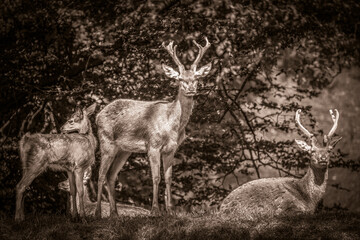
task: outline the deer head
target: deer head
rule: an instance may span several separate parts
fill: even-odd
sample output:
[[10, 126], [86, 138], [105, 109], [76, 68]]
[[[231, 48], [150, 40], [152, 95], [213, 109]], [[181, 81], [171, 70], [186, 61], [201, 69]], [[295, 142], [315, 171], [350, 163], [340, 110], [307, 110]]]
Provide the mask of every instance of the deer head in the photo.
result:
[[329, 110], [331, 116], [334, 124], [328, 134], [324, 136], [324, 140], [322, 146], [318, 145], [316, 137], [311, 133], [301, 124], [300, 119], [300, 115], [301, 111], [299, 108], [296, 113], [295, 119], [300, 129], [311, 141], [311, 145], [308, 145], [305, 141], [299, 140], [295, 140], [298, 145], [301, 149], [310, 153], [311, 155], [311, 164], [320, 167], [327, 167], [330, 158], [330, 154], [332, 150], [335, 146], [341, 139], [340, 137], [333, 139], [333, 135], [338, 125], [339, 113], [335, 108], [335, 113], [331, 110]]
[[197, 89], [198, 79], [207, 75], [211, 69], [211, 62], [197, 70], [197, 66], [206, 51], [210, 46], [208, 39], [205, 36], [206, 44], [204, 47], [199, 44], [193, 39], [193, 43], [199, 48], [198, 54], [195, 60], [191, 66], [190, 70], [186, 70], [184, 66], [177, 57], [176, 52], [177, 45], [173, 46], [173, 41], [170, 42], [166, 47], [164, 43], [162, 45], [169, 53], [178, 67], [180, 71], [177, 71], [170, 67], [162, 63], [162, 68], [167, 76], [174, 79], [179, 80], [180, 88], [184, 92], [186, 96], [195, 96]]
[[91, 124], [88, 118], [94, 111], [96, 107], [96, 103], [93, 104], [87, 108], [77, 108], [76, 110], [69, 119], [61, 128], [61, 132], [66, 133], [68, 133], [77, 132], [81, 134], [85, 134], [88, 133], [91, 128], [90, 124]]

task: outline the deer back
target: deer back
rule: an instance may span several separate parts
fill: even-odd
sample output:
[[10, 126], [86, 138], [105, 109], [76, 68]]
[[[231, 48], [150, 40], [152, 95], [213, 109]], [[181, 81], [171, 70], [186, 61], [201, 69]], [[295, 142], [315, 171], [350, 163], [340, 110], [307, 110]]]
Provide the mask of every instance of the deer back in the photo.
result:
[[139, 101], [124, 99], [119, 99], [106, 106], [97, 116], [96, 121], [98, 128], [100, 141], [104, 140], [103, 137], [105, 136], [107, 140], [118, 142], [122, 146], [123, 150], [133, 152], [133, 151], [146, 152], [149, 145], [154, 145], [159, 146], [165, 144], [171, 137], [176, 138], [178, 135], [178, 131], [180, 124], [181, 106], [175, 102], [158, 101], [154, 102]]
[[284, 177], [286, 178], [267, 178], [251, 181], [240, 186], [233, 191], [225, 198], [221, 204], [220, 209], [220, 214], [235, 214], [243, 219], [254, 220], [263, 217], [271, 217], [286, 214], [292, 214], [298, 212], [311, 212], [312, 208], [309, 208], [310, 198], [298, 179]]
[[73, 170], [73, 168], [90, 166], [93, 162], [94, 158], [93, 146], [87, 137], [76, 133], [71, 135], [57, 134], [39, 134], [25, 135], [20, 146], [21, 157], [24, 169], [36, 164], [35, 165], [47, 166], [55, 170]]
[[[62, 131], [70, 134], [34, 134], [26, 133], [20, 141], [19, 147], [22, 164], [24, 169], [34, 166], [49, 167], [55, 170], [68, 170], [72, 171], [78, 167], [82, 168], [90, 166], [95, 161], [95, 154], [96, 140], [92, 133], [91, 125], [87, 115], [89, 113], [91, 114], [91, 110], [96, 109], [92, 106], [88, 108], [88, 113], [84, 109], [81, 113], [77, 110], [65, 124], [61, 129]], [[80, 133], [71, 133], [73, 132], [82, 132]]]

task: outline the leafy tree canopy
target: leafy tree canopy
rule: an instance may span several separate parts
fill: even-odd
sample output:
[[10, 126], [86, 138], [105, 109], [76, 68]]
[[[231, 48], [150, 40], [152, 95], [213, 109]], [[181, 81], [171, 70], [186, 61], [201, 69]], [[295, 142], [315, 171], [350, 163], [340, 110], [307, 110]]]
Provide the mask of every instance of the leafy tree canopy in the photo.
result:
[[[217, 203], [229, 192], [224, 183], [227, 176], [242, 173], [260, 175], [259, 168], [267, 165], [286, 175], [300, 176], [301, 172], [294, 170], [305, 167], [308, 157], [294, 148], [291, 132], [298, 132], [293, 120], [295, 109], [311, 110], [311, 106], [300, 105], [303, 99], [316, 96], [333, 81], [343, 68], [359, 65], [359, 20], [360, 4], [356, 1], [277, 1], [193, 0], [101, 1], [38, 1], [6, 0], [0, 7], [1, 64], [0, 119], [1, 172], [0, 176], [2, 188], [0, 194], [6, 205], [12, 207], [12, 191], [21, 174], [17, 150], [17, 140], [26, 132], [58, 132], [66, 117], [76, 105], [89, 105], [96, 101], [101, 108], [116, 98], [148, 100], [162, 99], [173, 100], [177, 90], [176, 82], [165, 77], [160, 68], [161, 62], [174, 66], [173, 62], [160, 43], [174, 40], [178, 47], [178, 56], [187, 66], [193, 61], [198, 51], [192, 40], [203, 44], [205, 35], [212, 45], [202, 60], [201, 65], [211, 61], [213, 65], [211, 73], [201, 81], [200, 92], [187, 131], [188, 137], [176, 154], [177, 164], [174, 170], [174, 193], [179, 203]], [[132, 160], [127, 163], [123, 174], [129, 181], [121, 197], [125, 201], [131, 200], [150, 205], [151, 193], [150, 171], [144, 155], [134, 155]], [[36, 198], [41, 191], [52, 192], [54, 187], [46, 187], [48, 180], [43, 184], [40, 179], [37, 187], [32, 189], [30, 198]], [[344, 154], [339, 152], [333, 163], [338, 166], [357, 167], [338, 158]], [[58, 173], [54, 179], [53, 173], [46, 177], [55, 182], [62, 178]], [[315, 119], [309, 114], [311, 120], [310, 125], [315, 126]], [[48, 201], [50, 205], [57, 202], [53, 199]]]

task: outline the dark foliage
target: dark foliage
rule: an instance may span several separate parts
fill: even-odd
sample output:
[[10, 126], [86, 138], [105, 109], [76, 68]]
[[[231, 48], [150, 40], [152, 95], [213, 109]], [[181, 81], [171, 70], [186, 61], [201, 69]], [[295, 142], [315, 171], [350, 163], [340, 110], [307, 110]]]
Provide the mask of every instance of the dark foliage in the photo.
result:
[[[160, 43], [174, 40], [178, 46], [178, 54], [186, 64], [192, 61], [197, 50], [192, 43], [192, 38], [202, 43], [205, 35], [213, 44], [201, 62], [213, 62], [213, 71], [202, 82], [196, 105], [187, 130], [189, 136], [176, 154], [177, 164], [174, 169], [174, 194], [179, 204], [216, 204], [227, 194], [229, 186], [223, 186], [226, 178], [240, 173], [260, 176], [259, 167], [266, 166], [276, 169], [283, 175], [301, 176], [298, 170], [305, 168], [308, 157], [300, 153], [294, 148], [292, 135], [298, 132], [292, 119], [296, 108], [303, 108], [308, 114], [311, 107], [300, 105], [303, 99], [317, 96], [343, 68], [359, 64], [359, 20], [360, 4], [356, 1], [299, 1], [233, 1], [229, 0], [197, 1], [94, 1], [31, 1], [16, 0], [3, 2], [0, 7], [0, 77], [1, 81], [0, 100], [0, 203], [2, 212], [13, 212], [14, 202], [14, 188], [21, 175], [17, 144], [20, 137], [26, 132], [57, 132], [68, 114], [78, 105], [89, 105], [94, 102], [103, 107], [116, 98], [126, 98], [146, 100], [163, 99], [170, 100], [174, 98], [178, 85], [165, 77], [159, 67], [161, 62], [174, 65]], [[120, 176], [124, 181], [124, 189], [120, 197], [122, 201], [140, 204], [150, 204], [151, 194], [151, 182], [148, 164], [144, 155], [133, 155]], [[29, 208], [41, 211], [62, 211], [64, 205], [55, 187], [58, 181], [64, 180], [64, 174], [48, 172], [31, 185], [27, 200]], [[338, 152], [333, 159], [333, 165], [358, 169], [358, 165], [343, 160], [344, 153]], [[311, 122], [307, 124], [315, 127], [315, 118], [309, 114]], [[97, 179], [96, 167], [92, 178]], [[321, 135], [319, 130], [315, 129], [316, 134]]]

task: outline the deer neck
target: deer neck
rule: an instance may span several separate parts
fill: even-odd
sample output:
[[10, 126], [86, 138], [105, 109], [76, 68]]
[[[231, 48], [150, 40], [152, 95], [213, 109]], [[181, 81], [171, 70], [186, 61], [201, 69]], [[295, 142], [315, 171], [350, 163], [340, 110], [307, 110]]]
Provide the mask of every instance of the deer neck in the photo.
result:
[[192, 113], [194, 102], [193, 96], [186, 96], [184, 92], [180, 87], [178, 93], [178, 94], [175, 100], [175, 104], [179, 103], [181, 107], [180, 121], [180, 125], [179, 129], [184, 129], [188, 122]]
[[328, 168], [326, 167], [318, 167], [311, 164], [310, 165], [307, 172], [303, 178], [302, 179], [303, 184], [305, 189], [314, 205], [314, 207], [317, 203], [323, 196], [325, 192], [328, 176]]
[[317, 167], [311, 164], [310, 163], [309, 171], [312, 173], [313, 177], [313, 181], [315, 185], [320, 186], [327, 183], [326, 182], [328, 177], [328, 168], [326, 167]]
[[88, 121], [88, 132], [87, 134], [92, 146], [93, 146], [93, 149], [96, 149], [97, 145], [97, 141], [93, 133], [92, 127], [90, 121]]

